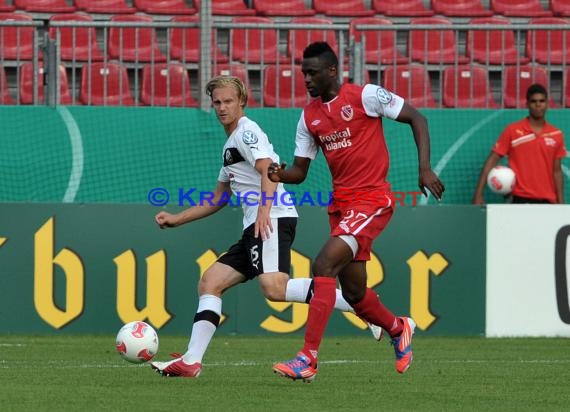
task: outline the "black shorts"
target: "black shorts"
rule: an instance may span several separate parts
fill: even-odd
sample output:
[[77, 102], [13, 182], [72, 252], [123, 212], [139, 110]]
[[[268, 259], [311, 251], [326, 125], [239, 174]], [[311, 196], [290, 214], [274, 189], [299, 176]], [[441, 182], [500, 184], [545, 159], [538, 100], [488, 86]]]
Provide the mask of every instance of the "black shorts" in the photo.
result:
[[514, 204], [547, 204], [551, 203], [551, 202], [545, 199], [527, 198], [522, 197], [518, 196], [512, 196], [511, 202]]
[[245, 229], [240, 240], [236, 244], [232, 245], [226, 253], [219, 257], [217, 261], [231, 267], [242, 274], [249, 280], [254, 278], [263, 273], [280, 272], [289, 274], [291, 265], [291, 248], [295, 237], [297, 218], [293, 217], [272, 218], [273, 231], [269, 239], [262, 241], [261, 237], [254, 238], [254, 223]]

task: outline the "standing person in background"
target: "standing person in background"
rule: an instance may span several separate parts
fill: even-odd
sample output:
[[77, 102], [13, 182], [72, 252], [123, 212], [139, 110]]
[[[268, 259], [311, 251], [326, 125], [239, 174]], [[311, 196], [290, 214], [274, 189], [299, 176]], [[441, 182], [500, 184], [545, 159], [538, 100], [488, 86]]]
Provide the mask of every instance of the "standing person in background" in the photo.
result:
[[483, 193], [488, 174], [503, 156], [508, 156], [509, 167], [514, 171], [516, 178], [512, 194], [512, 203], [564, 203], [563, 180], [561, 161], [566, 155], [563, 133], [557, 128], [547, 122], [545, 118], [548, 106], [548, 95], [545, 87], [539, 84], [533, 84], [527, 89], [526, 98], [529, 115], [521, 120], [507, 125], [498, 139], [482, 168], [472, 201], [473, 204], [485, 204]]
[[306, 178], [311, 161], [321, 148], [329, 167], [333, 182], [333, 199], [329, 209], [330, 236], [313, 263], [314, 295], [310, 303], [304, 346], [293, 360], [273, 365], [273, 370], [278, 374], [292, 379], [313, 380], [317, 373], [317, 362], [319, 347], [334, 306], [337, 276], [340, 281], [343, 296], [351, 305], [358, 316], [370, 323], [381, 326], [390, 336], [396, 355], [395, 369], [400, 373], [406, 372], [413, 359], [411, 342], [416, 323], [409, 317], [397, 317], [382, 303], [376, 293], [367, 286], [366, 262], [370, 259], [372, 242], [386, 227], [393, 213], [394, 203], [390, 185], [386, 180], [389, 167], [389, 156], [382, 127], [382, 116], [409, 124], [412, 130], [418, 153], [419, 187], [426, 196], [426, 188], [439, 200], [445, 187], [432, 170], [430, 163], [430, 141], [426, 118], [400, 97], [379, 86], [369, 84], [362, 86], [339, 83], [338, 58], [327, 42], [317, 42], [309, 45], [303, 52], [302, 70], [306, 87], [313, 100], [304, 108], [297, 126], [295, 158], [292, 167], [285, 169], [284, 165], [272, 164], [269, 169], [269, 176], [273, 182], [300, 183]]
[[[223, 165], [220, 171], [213, 199], [175, 214], [162, 211], [155, 216], [156, 223], [162, 228], [176, 227], [208, 216], [221, 210], [229, 201], [231, 195], [247, 194], [247, 199], [241, 199], [244, 214], [243, 223], [244, 228], [241, 239], [207, 269], [198, 284], [199, 300], [187, 352], [167, 362], [151, 361], [151, 367], [164, 376], [197, 378], [202, 371], [202, 359], [218, 326], [222, 311], [222, 293], [236, 285], [257, 278], [265, 298], [275, 301], [308, 303], [312, 296], [313, 283], [310, 278], [289, 279], [291, 248], [296, 232], [297, 212], [283, 186], [270, 181], [267, 175], [268, 166], [279, 159], [266, 135], [257, 124], [244, 115], [248, 95], [246, 87], [239, 78], [228, 76], [219, 76], [211, 80], [206, 87], [218, 119], [225, 129], [227, 139], [222, 152]], [[337, 289], [335, 307], [340, 310], [354, 312]], [[375, 340], [381, 340], [382, 330], [376, 326], [369, 325]]]

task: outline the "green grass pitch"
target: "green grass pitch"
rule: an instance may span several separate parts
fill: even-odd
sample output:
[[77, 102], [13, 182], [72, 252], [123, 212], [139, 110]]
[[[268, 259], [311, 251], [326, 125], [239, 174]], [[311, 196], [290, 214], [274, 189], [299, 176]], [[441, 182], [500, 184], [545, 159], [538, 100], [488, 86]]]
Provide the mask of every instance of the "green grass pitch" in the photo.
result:
[[[0, 407], [1, 411], [220, 411], [224, 410], [239, 411], [362, 411], [366, 410], [409, 411], [485, 410], [492, 411], [554, 411], [570, 409], [570, 341], [566, 339], [521, 338], [509, 339], [418, 337], [414, 339], [414, 363], [406, 374], [400, 375], [394, 371], [392, 348], [387, 340], [378, 343], [367, 337], [326, 337], [321, 347], [319, 373], [315, 381], [309, 384], [277, 377], [271, 370], [272, 363], [292, 357], [301, 344], [301, 337], [233, 337], [221, 336], [215, 337], [205, 358], [202, 374], [198, 379], [164, 378], [152, 371], [149, 365], [132, 365], [121, 359], [114, 349], [114, 336], [51, 335], [47, 336], [24, 336], [2, 335], [0, 339]], [[183, 351], [186, 346], [186, 337], [161, 336], [158, 360], [168, 359], [169, 352]]]

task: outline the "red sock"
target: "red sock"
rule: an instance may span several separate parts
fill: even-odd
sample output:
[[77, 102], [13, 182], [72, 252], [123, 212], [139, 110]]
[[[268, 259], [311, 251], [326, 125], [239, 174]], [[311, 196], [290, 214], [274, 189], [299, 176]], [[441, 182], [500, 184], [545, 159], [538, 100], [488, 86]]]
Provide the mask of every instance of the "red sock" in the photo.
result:
[[315, 366], [319, 347], [335, 303], [336, 297], [336, 279], [328, 277], [314, 277], [314, 294], [309, 304], [309, 309], [308, 318], [305, 330], [305, 342], [302, 351], [311, 361], [312, 365]]
[[381, 327], [388, 332], [391, 337], [395, 337], [402, 333], [403, 324], [397, 319], [395, 315], [384, 306], [377, 295], [372, 289], [368, 288], [363, 299], [359, 302], [353, 305], [356, 314], [363, 319], [368, 322]]

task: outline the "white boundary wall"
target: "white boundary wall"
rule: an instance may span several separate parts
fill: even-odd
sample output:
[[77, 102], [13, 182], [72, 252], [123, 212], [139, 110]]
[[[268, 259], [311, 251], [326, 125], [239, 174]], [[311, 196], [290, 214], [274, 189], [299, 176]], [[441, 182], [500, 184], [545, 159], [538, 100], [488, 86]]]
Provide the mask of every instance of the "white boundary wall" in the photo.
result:
[[[556, 238], [559, 231], [570, 224], [570, 205], [487, 205], [487, 237], [486, 336], [491, 337], [524, 336], [559, 336], [570, 337], [570, 324], [564, 322], [558, 308], [555, 264]], [[561, 252], [559, 244], [559, 253], [564, 253], [566, 286], [570, 271], [570, 254], [565, 247]], [[567, 288], [561, 293], [566, 296], [566, 307], [570, 293]]]

